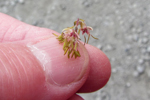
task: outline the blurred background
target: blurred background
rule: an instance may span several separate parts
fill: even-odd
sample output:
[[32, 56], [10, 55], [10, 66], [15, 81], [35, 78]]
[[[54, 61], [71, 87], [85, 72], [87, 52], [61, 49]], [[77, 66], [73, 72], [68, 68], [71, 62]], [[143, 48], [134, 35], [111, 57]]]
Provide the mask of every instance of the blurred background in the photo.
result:
[[0, 0], [0, 12], [7, 14], [20, 20], [24, 22], [32, 25], [37, 26], [48, 28], [59, 32], [63, 29], [67, 27], [72, 26], [74, 21], [78, 18], [84, 19], [89, 26], [93, 27], [94, 30], [90, 33], [94, 36], [99, 38], [98, 41], [92, 38], [90, 39], [89, 44], [93, 45], [102, 50], [109, 58], [111, 62], [112, 68], [112, 74], [110, 79], [106, 86], [100, 90], [93, 93], [85, 94], [81, 94], [85, 100], [149, 100], [150, 96], [150, 0]]

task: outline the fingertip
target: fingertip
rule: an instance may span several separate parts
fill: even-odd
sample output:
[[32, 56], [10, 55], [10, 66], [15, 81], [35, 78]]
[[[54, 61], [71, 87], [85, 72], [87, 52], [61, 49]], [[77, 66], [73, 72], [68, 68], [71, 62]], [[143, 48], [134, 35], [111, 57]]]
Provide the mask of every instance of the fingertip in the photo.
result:
[[97, 90], [103, 87], [104, 86], [105, 86], [109, 79], [111, 74], [111, 66], [110, 62], [108, 58], [102, 51], [95, 47], [90, 45], [86, 44], [86, 48], [89, 54], [90, 60], [89, 59], [90, 63], [90, 67], [89, 78], [88, 76], [87, 80], [83, 86], [79, 91], [80, 92], [92, 92]]
[[76, 94], [74, 95], [70, 98], [67, 100], [84, 100], [82, 97]]

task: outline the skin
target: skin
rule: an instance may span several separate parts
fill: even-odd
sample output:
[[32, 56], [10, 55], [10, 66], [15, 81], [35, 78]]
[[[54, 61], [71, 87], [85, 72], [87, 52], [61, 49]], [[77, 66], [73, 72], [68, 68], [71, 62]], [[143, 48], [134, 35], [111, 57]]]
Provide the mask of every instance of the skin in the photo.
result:
[[108, 81], [110, 77], [111, 73], [111, 66], [108, 58], [103, 52], [93, 46], [86, 44], [85, 47], [82, 43], [79, 45], [81, 57], [74, 59], [69, 59], [63, 55], [62, 45], [57, 41], [55, 36], [52, 35], [52, 33], [60, 34], [52, 30], [33, 26], [32, 26], [19, 21], [7, 15], [0, 13], [0, 72], [0, 96], [1, 100], [14, 100], [12, 99], [19, 100], [84, 100], [75, 93], [84, 93], [93, 92], [103, 87]]

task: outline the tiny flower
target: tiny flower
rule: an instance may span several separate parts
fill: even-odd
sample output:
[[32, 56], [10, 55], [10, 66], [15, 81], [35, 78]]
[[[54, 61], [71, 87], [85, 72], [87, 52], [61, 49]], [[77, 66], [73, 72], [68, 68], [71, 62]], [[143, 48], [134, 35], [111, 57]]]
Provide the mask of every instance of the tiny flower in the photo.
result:
[[88, 33], [86, 34], [90, 35], [90, 30], [93, 30], [92, 27], [88, 26], [83, 26], [83, 28], [81, 28], [82, 34], [83, 35], [84, 33]]
[[57, 34], [52, 33], [56, 36], [57, 36], [57, 38], [60, 42], [61, 43], [65, 43], [63, 45], [64, 55], [67, 54], [69, 59], [70, 58], [74, 57], [76, 58], [81, 56], [80, 55], [80, 54], [78, 50], [79, 36], [79, 34], [72, 28], [74, 27], [68, 27], [70, 28], [66, 28], [62, 30], [62, 34], [59, 36], [55, 35]]
[[86, 38], [84, 34], [86, 33], [88, 36], [87, 44], [91, 35], [94, 39], [99, 39], [97, 38], [96, 38], [92, 35], [90, 34], [90, 30], [93, 30], [93, 28], [89, 26], [86, 26], [86, 25], [83, 19], [79, 19], [73, 23], [76, 25], [80, 24], [81, 29], [80, 27], [79, 31], [82, 31], [82, 35], [84, 35], [85, 41], [86, 43]]
[[64, 38], [68, 38], [69, 42], [71, 40], [76, 40], [76, 41], [80, 38], [78, 33], [72, 28], [74, 27], [68, 27], [70, 28], [66, 28], [62, 30], [63, 35], [64, 33]]
[[[78, 20], [74, 22], [74, 26], [63, 29], [61, 35], [59, 36], [53, 33], [53, 35], [55, 35], [60, 43], [63, 43], [64, 56], [65, 55], [67, 54], [68, 58], [72, 57], [70, 58], [74, 57], [76, 58], [81, 56], [79, 51], [78, 50], [78, 46], [80, 42], [79, 43], [80, 38], [79, 33], [80, 35], [80, 31], [82, 31], [82, 35], [84, 35], [85, 41], [86, 44], [86, 38], [84, 34], [86, 33], [88, 35], [88, 39], [87, 44], [89, 40], [90, 35], [91, 36], [95, 39], [98, 39], [94, 37], [90, 34], [90, 30], [94, 30], [91, 28], [93, 27], [87, 26], [86, 25], [84, 22], [84, 20], [80, 19], [78, 19]], [[77, 27], [80, 26], [80, 28]]]

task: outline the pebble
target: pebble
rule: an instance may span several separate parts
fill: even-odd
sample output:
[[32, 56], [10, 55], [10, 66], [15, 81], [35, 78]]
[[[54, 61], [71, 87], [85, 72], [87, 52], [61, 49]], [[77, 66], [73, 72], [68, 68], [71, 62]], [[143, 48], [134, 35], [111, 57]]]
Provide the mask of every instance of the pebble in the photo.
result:
[[139, 64], [143, 64], [144, 62], [144, 60], [143, 59], [139, 59], [138, 62]]
[[130, 87], [131, 85], [128, 81], [126, 84], [126, 87]]
[[132, 37], [132, 38], [134, 41], [138, 41], [139, 37], [137, 34], [134, 34]]
[[2, 8], [2, 12], [7, 13], [8, 11], [7, 7], [5, 6], [3, 7]]
[[147, 75], [150, 79], [150, 70], [147, 70]]
[[145, 69], [145, 67], [143, 66], [137, 66], [136, 69], [139, 74], [140, 74], [144, 73]]
[[148, 51], [144, 48], [141, 48], [141, 53], [144, 54]]
[[60, 5], [60, 7], [62, 10], [66, 10], [66, 6], [64, 5]]
[[120, 3], [120, 1], [115, 1], [115, 4], [119, 5]]
[[[142, 28], [138, 28], [137, 31], [139, 33], [141, 33], [142, 32]], [[142, 13], [137, 13], [140, 15]]]
[[144, 36], [148, 36], [150, 34], [148, 32], [144, 32], [143, 34]]
[[131, 48], [131, 45], [127, 45], [125, 48], [125, 52], [129, 52]]
[[110, 44], [106, 45], [105, 50], [105, 51], [109, 51], [113, 50], [113, 48]]
[[143, 55], [143, 59], [146, 61], [150, 61], [150, 56], [148, 55], [144, 56]]
[[148, 43], [148, 38], [143, 38], [142, 41], [143, 45], [144, 44]]
[[24, 3], [24, 0], [18, 0], [19, 3], [22, 4]]
[[10, 1], [10, 3], [13, 7], [16, 3], [15, 1]]
[[89, 1], [89, 0], [88, 1], [86, 0], [85, 1], [84, 0], [82, 4], [86, 7], [90, 7], [92, 4], [93, 3]]
[[33, 21], [32, 25], [37, 26], [38, 25], [38, 21]]
[[147, 47], [147, 52], [150, 53], [150, 46]]
[[8, 6], [9, 5], [9, 1], [5, 1], [5, 6]]
[[17, 19], [21, 21], [23, 19], [18, 15], [16, 15], [16, 19]]
[[97, 49], [98, 47], [101, 51], [103, 47], [100, 43], [98, 46], [97, 44]]
[[138, 77], [139, 75], [140, 74], [136, 71], [134, 71], [133, 74], [134, 77]]
[[148, 95], [150, 95], [150, 90], [147, 91]]
[[103, 91], [102, 90], [101, 96], [101, 100], [110, 100], [110, 97], [108, 93]]
[[115, 62], [116, 60], [116, 58], [115, 57], [111, 57], [110, 60], [111, 61]]
[[117, 71], [116, 67], [115, 69], [114, 67], [112, 70], [112, 73], [116, 73]]

